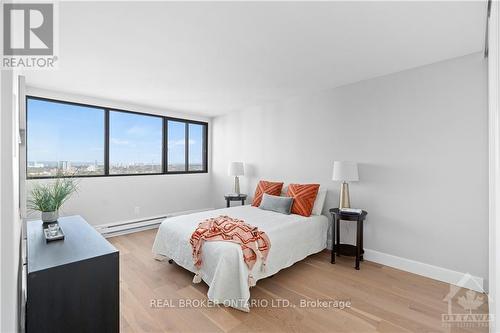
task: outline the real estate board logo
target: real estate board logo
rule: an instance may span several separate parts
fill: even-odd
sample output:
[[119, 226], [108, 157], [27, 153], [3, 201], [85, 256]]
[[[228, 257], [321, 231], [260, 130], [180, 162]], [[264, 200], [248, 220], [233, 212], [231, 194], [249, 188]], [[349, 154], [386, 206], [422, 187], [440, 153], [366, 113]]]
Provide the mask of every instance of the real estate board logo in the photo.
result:
[[2, 68], [21, 68], [25, 69], [29, 68], [38, 69], [54, 68], [57, 57], [55, 53], [56, 35], [55, 24], [54, 3], [3, 3], [3, 13], [3, 51]]
[[[447, 302], [448, 309], [447, 313], [442, 313], [442, 323], [444, 327], [475, 328], [487, 328], [494, 319], [493, 315], [488, 313], [488, 304], [494, 301], [482, 290], [482, 283], [478, 283], [477, 278], [473, 277], [467, 272], [456, 285], [450, 285], [449, 293], [445, 297], [443, 301]], [[473, 287], [476, 291], [467, 288]]]

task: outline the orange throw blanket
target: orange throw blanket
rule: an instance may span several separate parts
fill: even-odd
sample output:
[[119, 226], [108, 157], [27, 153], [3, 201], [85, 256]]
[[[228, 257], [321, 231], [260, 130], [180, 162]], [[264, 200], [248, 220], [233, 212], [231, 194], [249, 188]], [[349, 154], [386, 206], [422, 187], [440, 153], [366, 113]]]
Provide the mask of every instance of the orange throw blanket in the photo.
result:
[[[243, 258], [250, 272], [248, 278], [249, 286], [255, 286], [255, 282], [251, 273], [251, 271], [255, 264], [259, 255], [262, 263], [261, 269], [265, 270], [266, 261], [271, 245], [270, 240], [264, 232], [258, 230], [258, 228], [250, 225], [241, 220], [222, 215], [217, 217], [207, 219], [199, 224], [197, 228], [191, 236], [190, 241], [192, 248], [192, 254], [195, 266], [199, 270], [202, 264], [201, 255], [202, 244], [206, 241], [228, 241], [240, 244], [243, 254]], [[201, 278], [197, 272], [192, 282], [196, 283], [201, 282]]]

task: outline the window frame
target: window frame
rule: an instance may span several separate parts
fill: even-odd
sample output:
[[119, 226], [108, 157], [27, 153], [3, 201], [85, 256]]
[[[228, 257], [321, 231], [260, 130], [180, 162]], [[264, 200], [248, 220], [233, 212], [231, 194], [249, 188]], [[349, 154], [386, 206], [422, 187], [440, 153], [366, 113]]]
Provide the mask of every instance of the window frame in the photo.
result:
[[[126, 110], [114, 107], [110, 107], [56, 99], [30, 95], [26, 95], [25, 100], [26, 124], [26, 132], [29, 132], [28, 103], [29, 100], [38, 100], [50, 102], [66, 104], [83, 107], [102, 109], [104, 114], [104, 174], [100, 175], [85, 175], [63, 176], [60, 178], [66, 178], [70, 177], [79, 178], [110, 177], [137, 176], [169, 175], [178, 174], [193, 174], [208, 173], [208, 133], [209, 129], [208, 122], [160, 115], [142, 112]], [[110, 111], [162, 118], [162, 160], [161, 173], [142, 173], [120, 174], [109, 174], [110, 160]], [[185, 129], [185, 171], [168, 171], [168, 120], [184, 123]], [[189, 124], [203, 125], [203, 145], [202, 150], [203, 166], [203, 170], [197, 170], [189, 171]], [[25, 165], [26, 179], [30, 180], [43, 179], [53, 179], [59, 177], [53, 176], [42, 176], [44, 177], [29, 176], [28, 171], [28, 141], [26, 141], [26, 161]]]
[[163, 128], [164, 124], [164, 120], [162, 120], [162, 138], [161, 157], [162, 155], [161, 166], [162, 172], [158, 173], [148, 173], [116, 174], [109, 174], [110, 166], [110, 131], [110, 112], [119, 112], [123, 113], [154, 117], [162, 119], [164, 118], [163, 116], [143, 113], [132, 111], [126, 111], [115, 108], [107, 108], [105, 110], [107, 121], [106, 119], [105, 126], [106, 135], [105, 137], [106, 141], [105, 144], [106, 145], [105, 150], [106, 151], [105, 158], [105, 163], [104, 167], [105, 175], [110, 176], [120, 176], [143, 175], [159, 175], [163, 174], [164, 169], [163, 164], [163, 156], [165, 148], [165, 144], [164, 130]]

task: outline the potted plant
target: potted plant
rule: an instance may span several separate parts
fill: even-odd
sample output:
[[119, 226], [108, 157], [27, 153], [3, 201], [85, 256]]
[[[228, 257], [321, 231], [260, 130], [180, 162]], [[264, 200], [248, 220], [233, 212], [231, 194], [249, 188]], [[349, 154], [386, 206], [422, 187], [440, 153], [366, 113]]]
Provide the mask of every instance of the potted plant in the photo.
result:
[[40, 211], [42, 220], [45, 223], [49, 223], [57, 221], [60, 207], [65, 203], [78, 188], [78, 184], [74, 178], [60, 178], [59, 172], [57, 177], [54, 182], [43, 184], [38, 183], [34, 184], [31, 193], [31, 197], [28, 201], [28, 208], [35, 211]]

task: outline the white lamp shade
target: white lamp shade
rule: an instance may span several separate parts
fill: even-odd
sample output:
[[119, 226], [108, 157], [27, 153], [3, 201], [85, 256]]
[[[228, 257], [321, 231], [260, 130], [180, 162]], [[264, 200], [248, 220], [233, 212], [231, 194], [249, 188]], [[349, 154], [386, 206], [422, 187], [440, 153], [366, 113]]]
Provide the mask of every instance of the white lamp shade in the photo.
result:
[[358, 167], [356, 162], [342, 161], [335, 161], [334, 163], [332, 180], [337, 181], [359, 181], [358, 171]]
[[244, 175], [244, 163], [242, 162], [231, 162], [229, 166], [228, 174], [231, 176], [240, 176]]

